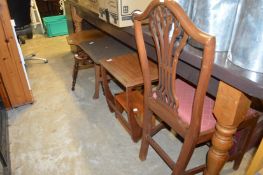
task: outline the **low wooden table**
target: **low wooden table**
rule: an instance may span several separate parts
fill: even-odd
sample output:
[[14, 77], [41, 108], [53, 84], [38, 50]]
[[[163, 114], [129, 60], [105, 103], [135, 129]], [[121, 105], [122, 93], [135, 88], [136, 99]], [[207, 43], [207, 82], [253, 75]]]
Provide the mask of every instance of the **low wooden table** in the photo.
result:
[[132, 50], [118, 41], [112, 37], [106, 35], [106, 36], [101, 37], [93, 40], [85, 41], [81, 42], [79, 45], [81, 49], [87, 53], [94, 63], [95, 73], [95, 92], [93, 98], [96, 99], [99, 97], [99, 86], [100, 82], [102, 82], [101, 74], [101, 70], [100, 62], [99, 62], [101, 59], [110, 58], [120, 55], [121, 55], [134, 52]]
[[112, 58], [117, 56], [122, 55], [129, 53], [133, 53], [134, 51], [117, 40], [110, 36], [105, 36], [100, 38], [92, 40], [82, 42], [80, 45], [81, 49], [88, 53], [90, 57], [96, 64], [100, 64], [100, 60], [105, 59]]
[[[136, 142], [141, 138], [142, 134], [142, 127], [143, 105], [143, 98], [142, 94], [138, 91], [134, 90], [134, 88], [143, 85], [143, 78], [138, 56], [137, 57], [137, 52], [133, 54], [129, 54], [115, 57], [114, 59], [105, 59], [100, 61], [102, 71], [103, 85], [107, 102], [109, 106], [115, 113], [117, 118], [123, 126], [131, 136], [133, 141]], [[107, 79], [107, 73], [116, 79], [126, 90], [122, 93], [118, 94], [114, 97], [110, 91]], [[150, 66], [151, 76], [152, 81], [156, 81], [158, 78], [158, 71], [157, 66], [154, 62], [150, 62]], [[123, 116], [121, 111], [125, 110], [127, 114], [128, 120], [126, 120]]]

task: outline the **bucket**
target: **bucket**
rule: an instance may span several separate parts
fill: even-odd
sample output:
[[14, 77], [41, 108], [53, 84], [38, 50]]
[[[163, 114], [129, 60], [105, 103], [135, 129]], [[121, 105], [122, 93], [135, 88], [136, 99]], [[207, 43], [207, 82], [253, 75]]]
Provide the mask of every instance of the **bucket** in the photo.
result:
[[192, 8], [192, 1], [194, 0], [173, 0], [176, 2], [181, 6], [189, 17], [191, 16]]
[[[211, 35], [216, 36], [216, 51], [228, 51], [230, 44], [233, 30], [238, 9], [239, 1], [241, 0], [194, 0], [193, 3], [193, 9], [192, 20], [197, 27], [203, 31], [210, 34]], [[201, 48], [203, 47], [194, 41], [192, 40], [191, 39], [190, 44], [195, 47]]]
[[47, 33], [48, 37], [51, 37], [63, 35], [67, 35], [68, 33], [68, 29], [66, 16], [62, 15], [57, 15], [59, 16], [53, 16], [45, 17], [43, 18], [43, 22], [45, 26]]
[[[192, 9], [192, 4], [193, 0], [173, 0], [176, 2], [180, 5], [188, 16], [191, 17]], [[171, 39], [174, 31], [174, 25], [173, 23], [170, 31], [169, 34], [169, 39]]]
[[239, 22], [237, 24], [237, 28], [233, 39], [233, 43], [230, 50], [228, 55], [228, 59], [237, 65], [243, 68], [256, 72], [263, 73], [263, 15], [263, 0], [245, 0], [242, 5], [241, 14], [239, 18]]

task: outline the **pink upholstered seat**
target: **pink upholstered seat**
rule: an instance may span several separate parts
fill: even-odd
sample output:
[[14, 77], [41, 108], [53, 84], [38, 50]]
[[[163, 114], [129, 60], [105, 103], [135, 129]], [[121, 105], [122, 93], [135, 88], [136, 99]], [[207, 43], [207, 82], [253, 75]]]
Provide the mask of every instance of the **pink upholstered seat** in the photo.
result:
[[[179, 79], [176, 79], [176, 95], [178, 99], [179, 103], [179, 107], [178, 111], [179, 115], [183, 121], [190, 125], [192, 110], [194, 96], [195, 92], [195, 88], [191, 86], [185, 82]], [[201, 125], [201, 132], [209, 130], [214, 128], [216, 123], [216, 121], [213, 115], [214, 100], [207, 96], [205, 98], [203, 109]], [[156, 94], [154, 92], [153, 97], [156, 98]]]
[[[185, 82], [179, 79], [177, 79], [176, 82], [176, 95], [179, 101], [179, 110], [178, 108], [179, 115], [183, 121], [189, 124], [190, 124], [191, 119], [192, 109], [195, 91], [195, 88], [189, 85]], [[214, 100], [207, 96], [205, 98], [203, 109], [201, 125], [201, 132], [206, 131], [215, 127], [216, 121], [213, 115]]]
[[[179, 115], [183, 121], [190, 125], [192, 110], [195, 88], [180, 79], [176, 79], [176, 95], [178, 99], [179, 103], [179, 107], [178, 111]], [[214, 128], [216, 123], [216, 121], [213, 115], [213, 109], [215, 101], [209, 97], [207, 95], [205, 98], [203, 109], [201, 125], [201, 132], [209, 130]], [[245, 118], [247, 119], [252, 117], [259, 111], [253, 110], [255, 109], [250, 108], [247, 113]], [[156, 93], [154, 93], [152, 97], [156, 98]]]

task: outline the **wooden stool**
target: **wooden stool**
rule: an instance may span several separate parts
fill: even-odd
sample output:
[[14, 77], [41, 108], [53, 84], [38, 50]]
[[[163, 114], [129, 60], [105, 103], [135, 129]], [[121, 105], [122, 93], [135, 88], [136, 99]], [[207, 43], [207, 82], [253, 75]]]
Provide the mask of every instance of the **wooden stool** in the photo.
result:
[[93, 62], [88, 56], [85, 52], [81, 51], [79, 51], [77, 55], [76, 53], [74, 56], [74, 64], [72, 78], [73, 76], [72, 87], [72, 91], [76, 90], [75, 89], [75, 86], [78, 73], [78, 71], [82, 69], [86, 69], [92, 67], [93, 67]]
[[91, 42], [95, 39], [99, 38], [105, 35], [101, 31], [93, 29], [92, 30], [82, 31], [76, 33], [70, 34], [67, 38], [68, 44], [71, 45], [77, 46], [77, 52], [74, 56], [74, 62], [73, 73], [72, 78], [73, 76], [72, 87], [72, 91], [76, 90], [75, 89], [75, 86], [78, 73], [79, 70], [87, 68], [93, 67], [93, 62], [88, 55], [88, 54], [83, 51], [80, 47], [80, 43], [85, 42]]
[[101, 70], [100, 60], [102, 59], [109, 58], [113, 58], [116, 56], [134, 52], [132, 50], [120, 43], [120, 42], [109, 36], [103, 36], [103, 37], [96, 39], [91, 42], [87, 41], [80, 43], [80, 48], [84, 50], [89, 56], [90, 59], [94, 62], [95, 74], [95, 92], [93, 98], [96, 99], [99, 97], [99, 86], [102, 81]]
[[[137, 57], [137, 53], [133, 53], [115, 57], [112, 59], [105, 59], [100, 61], [102, 71], [103, 85], [106, 99], [110, 108], [114, 110], [117, 118], [123, 126], [131, 136], [133, 141], [136, 142], [141, 138], [142, 134], [142, 129], [143, 107], [143, 95], [138, 91], [134, 91], [134, 88], [143, 85], [143, 79], [138, 56]], [[121, 93], [116, 95], [114, 98], [109, 88], [106, 74], [107, 73], [116, 79], [125, 89], [125, 91]], [[152, 81], [157, 80], [158, 78], [158, 74], [157, 65], [150, 61], [150, 76]], [[128, 117], [127, 121], [122, 114], [123, 110], [126, 111]]]

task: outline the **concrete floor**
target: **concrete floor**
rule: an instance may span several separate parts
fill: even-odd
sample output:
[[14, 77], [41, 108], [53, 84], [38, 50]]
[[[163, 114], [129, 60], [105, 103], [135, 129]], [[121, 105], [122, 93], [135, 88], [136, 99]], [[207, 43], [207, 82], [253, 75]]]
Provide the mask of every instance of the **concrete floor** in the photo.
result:
[[[164, 175], [172, 173], [169, 169], [151, 148], [147, 160], [143, 162], [139, 160], [138, 155], [140, 143], [133, 143], [129, 136], [109, 111], [103, 95], [97, 100], [92, 99], [94, 88], [94, 71], [91, 69], [80, 71], [75, 92], [71, 92], [71, 76], [73, 64], [72, 55], [69, 47], [66, 42], [65, 36], [52, 38], [48, 38], [38, 35], [32, 40], [28, 40], [26, 44], [22, 46], [24, 54], [28, 54], [34, 52], [39, 56], [47, 58], [50, 62], [47, 64], [42, 64], [42, 62], [34, 61], [27, 62], [27, 70], [35, 100], [34, 104], [20, 107], [9, 111], [10, 149], [12, 168], [12, 174], [19, 175], [131, 175]], [[181, 142], [176, 139], [174, 135], [164, 130], [156, 136], [157, 141], [162, 143], [168, 152], [176, 157], [181, 146]], [[231, 169], [232, 163], [228, 163], [224, 168], [221, 174], [234, 174], [239, 175], [244, 174], [246, 168], [251, 158], [252, 150], [245, 157], [239, 170], [235, 172]], [[204, 163], [206, 153], [209, 147], [203, 146], [196, 150], [189, 166], [194, 166]], [[111, 84], [111, 88], [118, 92], [119, 88], [115, 84]]]

